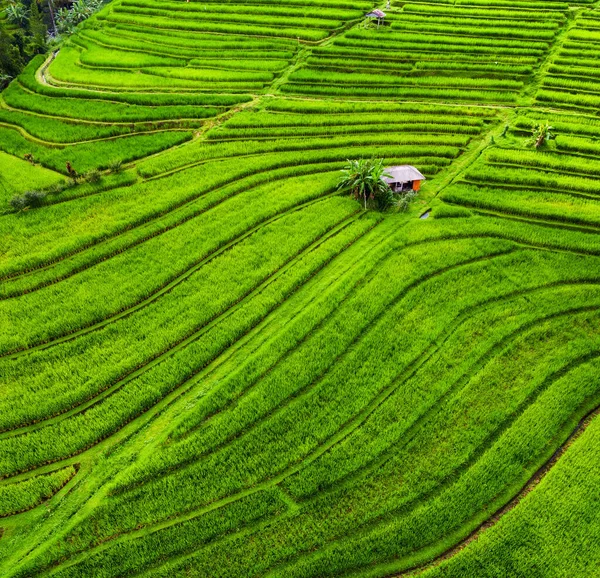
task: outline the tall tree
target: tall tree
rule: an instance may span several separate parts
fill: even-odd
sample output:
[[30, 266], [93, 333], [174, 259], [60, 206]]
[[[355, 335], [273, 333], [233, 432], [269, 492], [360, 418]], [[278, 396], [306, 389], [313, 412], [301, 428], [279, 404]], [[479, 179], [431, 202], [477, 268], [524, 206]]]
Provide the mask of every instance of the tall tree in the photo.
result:
[[56, 23], [54, 4], [53, 0], [47, 0], [47, 5], [49, 12], [51, 24], [52, 28], [53, 36], [58, 36], [57, 24]]
[[0, 81], [0, 88], [2, 88], [2, 84], [6, 84], [12, 78], [16, 77], [20, 72], [24, 66], [24, 62], [18, 47], [13, 42], [10, 35], [0, 27], [0, 77], [3, 77]]
[[44, 22], [37, 3], [37, 0], [32, 0], [30, 10], [30, 15], [28, 24], [29, 32], [29, 36], [27, 48], [27, 52], [31, 56], [45, 52], [46, 48], [46, 42], [47, 28]]

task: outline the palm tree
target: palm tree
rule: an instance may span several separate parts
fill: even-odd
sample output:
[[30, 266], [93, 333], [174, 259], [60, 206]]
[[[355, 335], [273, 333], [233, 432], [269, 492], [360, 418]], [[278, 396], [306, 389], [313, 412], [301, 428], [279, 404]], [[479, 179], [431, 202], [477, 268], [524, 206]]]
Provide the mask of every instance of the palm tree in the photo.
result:
[[393, 194], [390, 188], [383, 178], [392, 176], [385, 172], [383, 159], [359, 159], [357, 160], [348, 160], [346, 166], [342, 171], [338, 186], [339, 190], [350, 192], [357, 200], [362, 199], [364, 202], [364, 209], [367, 210], [367, 199], [375, 200], [379, 209], [382, 210], [389, 208], [393, 202]]

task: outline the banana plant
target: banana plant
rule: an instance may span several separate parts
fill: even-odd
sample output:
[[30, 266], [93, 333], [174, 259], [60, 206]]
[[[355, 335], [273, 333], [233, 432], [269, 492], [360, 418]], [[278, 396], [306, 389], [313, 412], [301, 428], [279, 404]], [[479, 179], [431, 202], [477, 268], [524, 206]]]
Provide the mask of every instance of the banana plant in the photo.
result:
[[383, 177], [391, 177], [384, 169], [383, 159], [378, 160], [372, 159], [360, 159], [356, 160], [348, 160], [346, 165], [342, 172], [338, 185], [338, 189], [344, 191], [348, 191], [355, 199], [363, 201], [365, 211], [367, 207], [368, 200], [374, 200], [378, 208], [382, 210], [386, 209], [393, 199], [393, 195], [387, 183], [383, 181]]
[[7, 6], [4, 11], [6, 15], [8, 21], [12, 24], [23, 26], [27, 23], [28, 17], [29, 12], [25, 6], [20, 2], [14, 1]]
[[540, 147], [548, 142], [554, 136], [552, 132], [553, 128], [547, 121], [538, 124], [533, 127], [532, 134], [531, 142], [536, 149], [540, 148]]

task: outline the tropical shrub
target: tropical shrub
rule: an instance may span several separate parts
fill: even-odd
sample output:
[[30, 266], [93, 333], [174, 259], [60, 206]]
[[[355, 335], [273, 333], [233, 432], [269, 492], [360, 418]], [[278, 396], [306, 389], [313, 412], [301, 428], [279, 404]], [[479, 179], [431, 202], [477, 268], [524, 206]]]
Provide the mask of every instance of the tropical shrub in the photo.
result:
[[530, 141], [531, 145], [537, 149], [548, 143], [553, 137], [553, 128], [547, 121], [539, 124], [533, 127], [532, 133], [532, 137]]
[[363, 202], [365, 211], [369, 200], [379, 210], [385, 211], [392, 206], [394, 198], [392, 191], [382, 178], [391, 176], [385, 171], [383, 159], [360, 159], [356, 160], [348, 160], [347, 165], [342, 171], [338, 185], [339, 190], [348, 192], [357, 200]]
[[28, 191], [23, 194], [14, 196], [10, 201], [10, 204], [13, 209], [20, 210], [25, 210], [25, 209], [38, 207], [42, 205], [45, 197], [46, 197], [46, 193], [41, 191]]

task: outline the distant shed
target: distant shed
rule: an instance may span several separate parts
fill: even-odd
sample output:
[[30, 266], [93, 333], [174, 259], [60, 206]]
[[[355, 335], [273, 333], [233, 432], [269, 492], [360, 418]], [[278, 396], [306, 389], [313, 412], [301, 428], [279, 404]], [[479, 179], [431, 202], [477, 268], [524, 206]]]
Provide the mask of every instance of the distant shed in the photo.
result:
[[377, 20], [377, 27], [379, 28], [380, 24], [385, 20], [386, 14], [382, 11], [378, 9], [375, 9], [365, 15], [367, 16], [365, 17], [375, 19]]
[[395, 192], [399, 192], [411, 190], [417, 191], [420, 190], [421, 182], [427, 178], [418, 170], [414, 167], [409, 165], [401, 165], [386, 168], [386, 172], [392, 177], [381, 177], [390, 187]]

